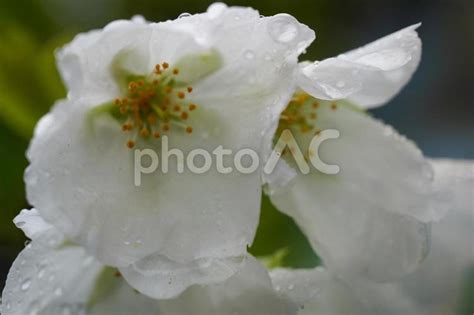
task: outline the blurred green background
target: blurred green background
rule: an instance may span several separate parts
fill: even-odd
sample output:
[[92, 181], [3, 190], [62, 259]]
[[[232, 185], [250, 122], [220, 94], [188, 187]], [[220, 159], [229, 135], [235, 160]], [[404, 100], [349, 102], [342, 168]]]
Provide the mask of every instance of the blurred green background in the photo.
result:
[[[317, 39], [304, 58], [322, 59], [356, 47], [416, 22], [424, 22], [420, 32], [424, 45], [422, 63], [410, 85], [386, 107], [373, 111], [375, 115], [416, 141], [426, 155], [436, 157], [474, 158], [473, 129], [472, 119], [474, 112], [472, 90], [474, 66], [474, 0], [421, 1], [411, 0], [388, 1], [376, 0], [346, 1], [338, 0], [262, 0], [258, 1], [227, 1], [228, 5], [254, 6], [265, 16], [287, 11], [317, 31]], [[19, 210], [29, 207], [24, 192], [23, 173], [26, 166], [25, 152], [36, 121], [48, 110], [55, 100], [65, 96], [65, 91], [55, 68], [54, 50], [71, 39], [76, 33], [101, 27], [112, 20], [140, 14], [153, 21], [172, 19], [184, 12], [194, 13], [204, 11], [212, 1], [106, 0], [0, 0], [0, 289], [3, 285], [6, 274], [13, 260], [24, 245], [25, 239], [21, 232], [14, 227], [12, 220]], [[319, 261], [293, 222], [285, 216], [276, 212], [268, 201], [264, 199], [261, 227], [252, 250], [254, 254], [267, 255], [278, 249], [289, 248], [289, 253], [282, 258], [285, 265], [302, 266], [315, 266]]]

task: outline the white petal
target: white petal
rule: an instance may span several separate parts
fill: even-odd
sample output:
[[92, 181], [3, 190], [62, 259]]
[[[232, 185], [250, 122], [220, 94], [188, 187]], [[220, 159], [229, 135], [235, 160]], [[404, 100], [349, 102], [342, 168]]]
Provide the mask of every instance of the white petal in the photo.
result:
[[411, 78], [420, 61], [421, 55], [421, 42], [416, 31], [420, 24], [416, 24], [389, 35], [360, 48], [335, 57], [311, 64], [302, 65], [298, 81], [300, 87], [310, 94], [317, 98], [331, 100], [347, 98], [362, 108], [373, 108], [384, 104], [394, 97]]
[[244, 267], [234, 276], [223, 283], [204, 287], [200, 286], [195, 286], [191, 287], [181, 295], [177, 300], [160, 301], [160, 310], [167, 315], [202, 315], [217, 314], [222, 315], [245, 314], [272, 315], [290, 315], [297, 314], [297, 306], [287, 299], [279, 296], [274, 290], [267, 272], [257, 261], [250, 257], [248, 257]]
[[271, 272], [271, 277], [274, 284], [281, 294], [289, 297], [300, 305], [301, 311], [297, 314], [302, 315], [388, 315], [420, 315], [416, 307], [407, 299], [403, 295], [397, 287], [391, 284], [382, 285], [378, 284], [371, 284], [359, 282], [351, 282], [347, 283], [338, 279], [319, 266], [318, 268], [311, 270], [298, 270], [278, 269]]
[[43, 218], [39, 214], [36, 209], [29, 210], [25, 209], [20, 212], [20, 214], [15, 217], [13, 221], [17, 227], [23, 231], [27, 237], [31, 239], [35, 239], [45, 233], [49, 230], [53, 228], [49, 223], [45, 222]]
[[[252, 241], [258, 221], [260, 197], [260, 178], [258, 173], [246, 175], [235, 172], [231, 174], [219, 174], [213, 169], [204, 174], [192, 174], [187, 168], [183, 174], [176, 174], [176, 158], [170, 158], [170, 171], [166, 174], [159, 172], [143, 176], [141, 187], [136, 187], [134, 181], [134, 152], [124, 147], [125, 139], [120, 130], [120, 125], [107, 117], [100, 117], [95, 120], [93, 128], [85, 122], [90, 100], [83, 99], [76, 103], [60, 103], [50, 115], [55, 125], [33, 141], [28, 153], [31, 163], [26, 174], [28, 197], [45, 219], [53, 224], [71, 239], [85, 246], [88, 251], [107, 264], [117, 266], [126, 266], [154, 253], [159, 253], [177, 262], [184, 263], [206, 257], [229, 257], [241, 255]], [[193, 125], [202, 132], [191, 135], [170, 134], [170, 149], [177, 147], [188, 153], [193, 148], [208, 149], [210, 153], [218, 144], [227, 143], [232, 149], [234, 134], [229, 134], [216, 121], [208, 122], [214, 117], [211, 113]], [[153, 147], [162, 157], [160, 146]], [[74, 177], [74, 186], [70, 185]]]
[[105, 269], [96, 280], [96, 286], [90, 297], [88, 309], [86, 315], [128, 315], [132, 314], [147, 315], [154, 315], [161, 314], [159, 308], [159, 301], [147, 297], [137, 292], [121, 277], [112, 269]]
[[264, 151], [270, 151], [269, 141], [261, 137], [271, 138], [280, 114], [294, 91], [298, 57], [315, 38], [314, 32], [291, 16], [286, 14], [280, 14], [268, 17], [261, 17], [257, 11], [250, 8], [234, 7], [229, 8], [222, 4], [218, 4], [209, 8], [207, 13], [178, 19], [179, 28], [190, 32], [203, 45], [216, 48], [221, 53], [224, 63], [222, 69], [195, 86], [194, 96], [197, 102], [224, 112], [227, 116], [236, 118], [244, 115], [249, 125], [260, 126], [257, 132], [254, 128], [242, 127], [242, 131], [246, 131], [240, 141], [248, 147], [252, 147], [250, 141], [257, 133]]
[[106, 268], [92, 257], [87, 255], [81, 247], [71, 246], [50, 247], [50, 236], [44, 236], [33, 241], [20, 254], [10, 270], [2, 297], [2, 315], [21, 315], [28, 314], [35, 315], [68, 314], [99, 315], [127, 315], [131, 314], [150, 315], [162, 314], [158, 311], [158, 302], [139, 294], [120, 277], [116, 276], [114, 270]]
[[152, 30], [150, 25], [136, 19], [131, 21], [122, 20], [113, 22], [108, 25], [102, 30], [95, 30], [88, 33], [77, 35], [73, 41], [58, 51], [56, 56], [59, 70], [71, 96], [76, 97], [84, 95], [92, 95], [97, 94], [112, 97], [116, 95], [118, 88], [113, 79], [110, 67], [115, 56], [111, 51], [117, 52], [130, 50], [139, 55], [132, 62], [128, 64], [130, 71], [137, 72], [145, 70], [148, 65], [150, 49], [149, 49]]
[[182, 293], [185, 289], [192, 285], [197, 284], [204, 285], [222, 282], [234, 275], [243, 265], [241, 257], [229, 258], [207, 258], [199, 259], [186, 263], [178, 263], [160, 255], [152, 255], [141, 260], [128, 267], [119, 269], [124, 277], [131, 285], [142, 293], [157, 299], [166, 299], [175, 297]]
[[[225, 175], [213, 170], [201, 175], [192, 174], [186, 169], [184, 174], [176, 174], [176, 161], [171, 157], [170, 173], [143, 176], [141, 187], [134, 186], [133, 153], [123, 148], [126, 139], [120, 131], [118, 123], [106, 117], [87, 120], [91, 107], [119, 96], [117, 84], [113, 82], [110, 68], [115, 56], [125, 51], [125, 67], [134, 73], [150, 72], [156, 63], [166, 61], [172, 64], [190, 53], [198, 54], [213, 48], [222, 56], [224, 64], [219, 71], [198, 81], [189, 97], [203, 109], [189, 120], [196, 132], [191, 136], [178, 132], [170, 136], [170, 148], [180, 148], [185, 153], [197, 148], [213, 151], [219, 144], [235, 151], [244, 146], [260, 153], [270, 144], [260, 138], [272, 133], [281, 110], [293, 91], [298, 54], [314, 39], [314, 33], [287, 14], [262, 19], [255, 10], [242, 8], [224, 8], [210, 9], [209, 13], [157, 24], [121, 21], [110, 25], [101, 31], [79, 37], [58, 55], [60, 67], [71, 91], [68, 101], [59, 103], [40, 123], [28, 154], [31, 163], [26, 174], [28, 198], [43, 216], [72, 240], [84, 246], [88, 252], [107, 265], [125, 267], [149, 256], [166, 257], [180, 266], [207, 259], [213, 260], [239, 256], [246, 252], [246, 246], [252, 242], [258, 222], [261, 191], [259, 171], [246, 175], [235, 172]], [[151, 148], [160, 151], [159, 145], [152, 144]], [[138, 144], [138, 148], [150, 147]]]
[[[319, 151], [319, 156], [325, 163], [338, 165], [341, 171], [335, 175], [326, 175], [313, 168], [310, 174], [306, 175], [299, 174], [287, 190], [269, 197], [277, 208], [295, 219], [327, 266], [339, 272], [348, 272], [375, 280], [382, 281], [389, 280], [414, 270], [423, 258], [428, 248], [429, 230], [428, 226], [419, 221], [430, 222], [441, 214], [436, 201], [432, 181], [432, 172], [429, 164], [413, 143], [397, 134], [393, 129], [343, 104], [338, 104], [337, 109], [333, 110], [330, 102], [320, 101], [315, 124], [319, 130], [334, 129], [340, 131], [340, 138], [324, 142]], [[302, 149], [306, 150], [314, 132], [302, 134], [296, 129], [294, 133]]]
[[66, 314], [66, 312], [79, 312], [84, 310], [92, 289], [95, 283], [95, 279], [102, 266], [89, 257], [80, 247], [71, 246], [55, 247], [50, 246], [52, 240], [51, 235], [45, 234], [36, 239], [23, 250], [15, 261], [9, 273], [2, 297], [2, 315], [49, 314]]
[[450, 203], [450, 211], [440, 221], [433, 224], [432, 229], [432, 243], [430, 253], [425, 261], [421, 266], [419, 270], [402, 281], [403, 288], [407, 295], [413, 298], [427, 314], [455, 313], [461, 307], [460, 302], [465, 294], [464, 289], [472, 274], [474, 263], [473, 247], [474, 235], [474, 167], [473, 161], [457, 160], [433, 159], [432, 163], [435, 171], [435, 184], [442, 191], [451, 191], [454, 196]]
[[362, 315], [364, 308], [361, 301], [355, 295], [347, 285], [333, 277], [330, 273], [320, 267], [312, 270], [305, 270], [277, 269], [271, 272], [271, 278], [275, 289], [283, 295], [288, 297], [300, 306], [301, 310], [298, 314], [303, 315], [343, 314]]

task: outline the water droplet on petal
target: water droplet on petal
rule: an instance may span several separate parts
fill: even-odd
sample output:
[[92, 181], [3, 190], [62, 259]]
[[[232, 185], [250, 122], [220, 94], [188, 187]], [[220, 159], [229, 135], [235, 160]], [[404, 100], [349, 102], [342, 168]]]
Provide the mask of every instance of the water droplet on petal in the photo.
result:
[[339, 88], [344, 88], [346, 84], [345, 81], [339, 80], [341, 81], [337, 81], [336, 83], [336, 86]]
[[31, 281], [30, 279], [26, 279], [21, 285], [21, 290], [25, 291], [29, 289], [31, 285]]
[[252, 51], [248, 50], [244, 53], [245, 58], [250, 60], [253, 59], [254, 59], [255, 55], [256, 54]]
[[298, 28], [296, 24], [297, 23], [294, 18], [290, 16], [285, 14], [281, 14], [273, 18], [274, 19], [270, 23], [268, 31], [269, 31], [271, 37], [276, 41], [282, 43], [289, 43], [293, 41], [298, 35]]
[[62, 296], [63, 292], [62, 288], [60, 287], [59, 287], [55, 289], [54, 294], [55, 295], [59, 297]]
[[185, 18], [191, 16], [191, 14], [186, 12], [182, 13], [178, 16], [178, 19]]
[[92, 263], [94, 260], [95, 259], [91, 256], [89, 257], [87, 257], [83, 262], [83, 267], [87, 267], [92, 264]]
[[207, 13], [210, 19], [214, 19], [220, 16], [228, 6], [223, 3], [213, 3], [212, 6], [211, 4], [207, 10]]
[[45, 273], [45, 267], [40, 267], [40, 269], [38, 271], [37, 277], [40, 279], [44, 277]]

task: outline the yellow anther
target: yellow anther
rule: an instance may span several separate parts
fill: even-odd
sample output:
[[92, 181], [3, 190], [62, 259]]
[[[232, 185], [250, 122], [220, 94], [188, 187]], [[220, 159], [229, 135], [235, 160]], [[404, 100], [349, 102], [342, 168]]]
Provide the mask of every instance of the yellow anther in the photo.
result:
[[135, 141], [131, 140], [130, 139], [127, 143], [127, 147], [130, 149], [132, 149], [135, 145]]
[[186, 93], [191, 93], [193, 89], [191, 86], [180, 88], [175, 87], [176, 82], [171, 77], [171, 75], [179, 75], [179, 68], [174, 68], [170, 71], [166, 70], [171, 67], [166, 61], [160, 64], [156, 64], [152, 72], [149, 76], [140, 76], [128, 83], [126, 96], [114, 99], [112, 102], [118, 106], [118, 111], [125, 117], [125, 122], [121, 126], [123, 132], [128, 132], [133, 131], [133, 139], [126, 142], [127, 147], [132, 148], [136, 146], [136, 136], [146, 139], [151, 137], [156, 138], [161, 138], [160, 130], [167, 132], [171, 130], [173, 124], [179, 127], [187, 133], [192, 133], [192, 127], [181, 123], [189, 118], [189, 112], [182, 111], [184, 107], [192, 111], [196, 109], [197, 105], [193, 103], [185, 103], [181, 105], [186, 97]]

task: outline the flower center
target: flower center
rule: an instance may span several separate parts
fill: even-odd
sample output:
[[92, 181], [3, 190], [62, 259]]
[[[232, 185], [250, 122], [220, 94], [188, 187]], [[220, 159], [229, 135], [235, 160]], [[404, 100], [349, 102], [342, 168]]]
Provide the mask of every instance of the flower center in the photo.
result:
[[142, 76], [132, 75], [127, 78], [127, 91], [125, 96], [120, 98], [115, 99], [114, 103], [123, 122], [122, 127], [122, 131], [131, 135], [126, 145], [130, 149], [134, 147], [138, 137], [145, 139], [152, 138], [158, 139], [163, 133], [167, 133], [176, 127], [181, 130], [189, 134], [193, 133], [193, 128], [186, 123], [191, 112], [197, 109], [197, 105], [186, 100], [186, 96], [194, 90], [191, 86], [183, 86], [177, 82], [176, 78], [180, 71], [177, 67], [172, 68], [168, 63], [164, 62], [156, 65], [154, 70], [149, 76]]
[[[278, 128], [277, 135], [281, 135], [281, 134], [285, 129], [289, 129], [296, 128], [303, 133], [307, 133], [315, 128], [315, 122], [317, 118], [316, 110], [319, 106], [318, 101], [313, 99], [306, 93], [301, 92], [295, 94], [285, 109], [280, 116]], [[305, 106], [310, 99], [313, 100], [311, 107]]]
[[[302, 92], [297, 92], [293, 97], [285, 109], [280, 116], [277, 132], [278, 137], [286, 129], [294, 130], [295, 129], [302, 133], [308, 133], [314, 130], [317, 134], [319, 130], [316, 124], [318, 117], [317, 111], [320, 106], [320, 102], [306, 93]], [[333, 111], [337, 109], [337, 104], [333, 101], [330, 105], [330, 107]]]

